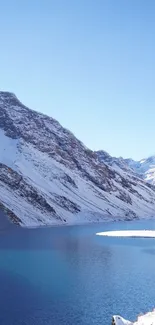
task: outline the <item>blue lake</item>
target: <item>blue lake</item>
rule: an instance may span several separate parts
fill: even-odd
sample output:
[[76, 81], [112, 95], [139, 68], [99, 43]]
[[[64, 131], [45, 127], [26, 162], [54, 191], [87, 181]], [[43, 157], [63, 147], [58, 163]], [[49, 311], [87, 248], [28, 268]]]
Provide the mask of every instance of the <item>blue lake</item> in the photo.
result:
[[117, 229], [155, 229], [155, 221], [124, 222], [93, 225], [45, 228], [39, 229], [22, 229], [14, 227], [0, 231], [0, 325], [88, 325], [111, 324], [111, 318], [113, 314], [119, 314], [128, 319], [134, 320], [139, 313], [151, 310], [155, 305], [155, 239], [131, 238], [108, 238], [96, 236], [96, 232]]

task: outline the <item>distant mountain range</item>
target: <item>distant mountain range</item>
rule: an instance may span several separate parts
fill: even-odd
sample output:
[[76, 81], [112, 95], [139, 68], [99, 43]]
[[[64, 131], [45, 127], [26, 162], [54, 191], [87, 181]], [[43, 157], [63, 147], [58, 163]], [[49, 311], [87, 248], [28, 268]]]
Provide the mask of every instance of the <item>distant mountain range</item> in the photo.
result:
[[143, 179], [148, 182], [154, 185], [155, 183], [155, 156], [152, 156], [145, 159], [143, 159], [139, 161], [135, 161], [132, 159], [123, 159], [122, 157], [118, 158], [110, 156], [107, 152], [103, 151], [97, 151], [96, 154], [97, 154], [100, 161], [101, 162], [103, 162], [112, 167], [118, 170], [121, 169], [121, 170], [136, 174]]
[[11, 219], [18, 224], [24, 226], [34, 226], [60, 224], [73, 224], [85, 222], [99, 222], [109, 220], [130, 220], [140, 218], [146, 218], [155, 217], [155, 194], [154, 179], [155, 157], [151, 157], [145, 160], [136, 162], [131, 159], [115, 158], [103, 151], [94, 152], [89, 149], [75, 137], [72, 133], [61, 126], [57, 121], [52, 118], [29, 109], [20, 102], [14, 94], [6, 92], [0, 92], [0, 207], [5, 210]]

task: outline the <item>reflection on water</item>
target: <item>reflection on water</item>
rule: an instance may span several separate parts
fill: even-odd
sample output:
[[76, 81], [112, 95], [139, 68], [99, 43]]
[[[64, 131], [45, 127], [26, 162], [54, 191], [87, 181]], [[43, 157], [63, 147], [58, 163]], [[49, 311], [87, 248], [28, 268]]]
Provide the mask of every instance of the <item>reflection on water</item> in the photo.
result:
[[143, 249], [143, 253], [154, 255], [155, 255], [155, 248], [149, 248], [147, 249]]

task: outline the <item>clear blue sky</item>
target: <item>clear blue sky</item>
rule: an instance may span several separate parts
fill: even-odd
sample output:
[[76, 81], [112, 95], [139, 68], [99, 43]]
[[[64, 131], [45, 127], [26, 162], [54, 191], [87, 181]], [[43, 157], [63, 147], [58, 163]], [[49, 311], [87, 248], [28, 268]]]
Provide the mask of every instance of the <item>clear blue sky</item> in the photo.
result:
[[14, 92], [22, 102], [31, 108], [45, 113], [57, 119], [61, 124], [69, 129], [92, 150], [103, 149], [116, 156], [132, 157], [138, 159], [155, 154], [155, 148], [154, 144], [155, 138], [155, 0], [6, 0], [0, 2], [0, 85], [1, 89]]

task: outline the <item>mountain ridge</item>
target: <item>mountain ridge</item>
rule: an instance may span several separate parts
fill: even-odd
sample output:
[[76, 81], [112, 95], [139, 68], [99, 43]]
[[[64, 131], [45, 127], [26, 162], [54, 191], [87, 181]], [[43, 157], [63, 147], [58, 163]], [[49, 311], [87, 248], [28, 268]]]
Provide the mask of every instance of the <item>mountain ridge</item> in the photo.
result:
[[147, 183], [138, 175], [122, 160], [122, 164], [124, 164], [124, 171], [121, 166], [114, 167], [104, 162], [99, 160], [98, 154], [89, 149], [68, 130], [64, 128], [53, 118], [38, 112], [31, 110], [21, 103], [13, 93], [5, 92], [0, 92], [0, 137], [1, 141], [0, 154], [0, 203], [12, 212], [17, 218], [19, 224], [23, 226], [35, 226], [59, 224], [67, 223], [68, 224], [117, 220], [130, 220], [134, 218], [143, 218], [155, 216], [155, 187]]
[[119, 167], [120, 169], [125, 170], [126, 170], [139, 176], [139, 177], [152, 184], [155, 185], [155, 156], [149, 156], [148, 158], [144, 158], [138, 161], [135, 160], [131, 158], [114, 157], [110, 156], [108, 153], [103, 150], [95, 151], [96, 155], [97, 154], [99, 161], [108, 164], [106, 165], [112, 166], [115, 168]]

